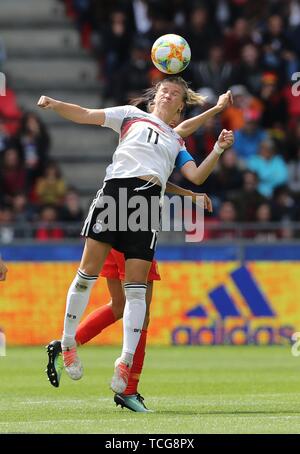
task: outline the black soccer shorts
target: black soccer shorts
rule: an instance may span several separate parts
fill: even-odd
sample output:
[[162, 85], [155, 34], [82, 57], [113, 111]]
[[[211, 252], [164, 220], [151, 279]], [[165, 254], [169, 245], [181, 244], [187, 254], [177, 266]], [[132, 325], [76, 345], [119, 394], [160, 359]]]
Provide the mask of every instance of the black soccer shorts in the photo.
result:
[[158, 232], [160, 228], [161, 210], [159, 205], [161, 190], [161, 186], [138, 178], [133, 178], [115, 179], [107, 180], [92, 203], [81, 233], [82, 236], [88, 237], [100, 242], [111, 244], [114, 249], [124, 253], [125, 259], [134, 258], [152, 261], [156, 247]]

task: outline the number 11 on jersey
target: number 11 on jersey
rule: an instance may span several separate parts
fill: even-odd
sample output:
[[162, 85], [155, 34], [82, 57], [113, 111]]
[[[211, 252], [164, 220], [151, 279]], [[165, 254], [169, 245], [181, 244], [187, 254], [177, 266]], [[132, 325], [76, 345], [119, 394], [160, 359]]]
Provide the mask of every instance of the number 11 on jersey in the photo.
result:
[[159, 133], [151, 128], [152, 127], [148, 127], [149, 131], [147, 139], [147, 143], [152, 142], [153, 142], [153, 139], [151, 142], [151, 139], [153, 135], [153, 133], [155, 134], [154, 138], [154, 144], [157, 144], [158, 142], [159, 137]]

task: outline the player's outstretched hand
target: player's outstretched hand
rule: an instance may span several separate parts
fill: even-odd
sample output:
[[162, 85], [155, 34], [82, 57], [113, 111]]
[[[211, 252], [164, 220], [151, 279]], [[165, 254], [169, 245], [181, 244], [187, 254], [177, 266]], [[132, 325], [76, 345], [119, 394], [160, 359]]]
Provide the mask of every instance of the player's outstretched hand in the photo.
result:
[[201, 195], [200, 203], [202, 207], [202, 199], [204, 203], [204, 209], [208, 210], [211, 213], [213, 211], [212, 202], [211, 200], [206, 193], [193, 193], [193, 196], [192, 196], [194, 204], [199, 204], [199, 199], [197, 200], [196, 196], [200, 197]]
[[219, 96], [218, 101], [216, 105], [218, 109], [220, 112], [224, 110], [228, 106], [233, 104], [233, 99], [232, 94], [230, 90], [229, 89], [226, 93]]
[[217, 142], [220, 147], [225, 150], [225, 149], [229, 148], [233, 145], [234, 141], [234, 136], [233, 131], [229, 130], [223, 129], [218, 138]]
[[47, 109], [53, 109], [57, 102], [55, 99], [45, 96], [41, 96], [37, 104], [39, 107]]

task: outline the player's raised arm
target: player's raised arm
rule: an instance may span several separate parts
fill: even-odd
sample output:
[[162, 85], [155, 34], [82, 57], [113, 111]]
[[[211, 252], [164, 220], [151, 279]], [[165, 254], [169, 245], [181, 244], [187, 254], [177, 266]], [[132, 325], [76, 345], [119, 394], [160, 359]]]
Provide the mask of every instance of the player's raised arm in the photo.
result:
[[233, 144], [234, 140], [234, 136], [232, 131], [228, 131], [223, 129], [212, 151], [201, 164], [197, 167], [194, 161], [190, 161], [180, 168], [181, 173], [190, 181], [197, 185], [202, 184], [212, 172], [217, 163], [219, 158], [225, 149], [230, 148]]
[[64, 102], [45, 96], [41, 96], [37, 104], [40, 107], [46, 109], [51, 109], [63, 117], [74, 122], [84, 124], [103, 125], [105, 121], [105, 113], [100, 109], [91, 109], [82, 107], [78, 105]]
[[192, 134], [208, 120], [225, 109], [227, 106], [231, 105], [233, 101], [232, 96], [230, 89], [225, 93], [220, 96], [216, 105], [201, 114], [194, 117], [186, 120], [181, 123], [174, 129], [180, 136], [184, 138]]
[[192, 198], [193, 203], [197, 203], [197, 195], [199, 198], [199, 196], [203, 197], [204, 201], [204, 208], [208, 210], [210, 212], [212, 212], [212, 202], [210, 198], [208, 197], [206, 193], [196, 193], [190, 190], [181, 187], [175, 184], [168, 181], [166, 185], [166, 192], [169, 193], [178, 195], [183, 196], [191, 196]]

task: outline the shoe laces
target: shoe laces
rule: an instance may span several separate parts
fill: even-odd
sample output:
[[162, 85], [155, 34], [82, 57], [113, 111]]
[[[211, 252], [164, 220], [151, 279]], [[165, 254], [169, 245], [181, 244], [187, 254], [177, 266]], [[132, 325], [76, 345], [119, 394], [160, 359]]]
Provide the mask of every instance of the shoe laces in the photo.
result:
[[76, 364], [77, 360], [77, 353], [76, 346], [73, 347], [64, 349], [63, 350], [62, 352], [64, 364], [66, 367], [72, 366], [70, 365]]
[[142, 397], [138, 392], [136, 395], [136, 399], [144, 406], [144, 408], [148, 409], [147, 408], [144, 403], [144, 397]]

